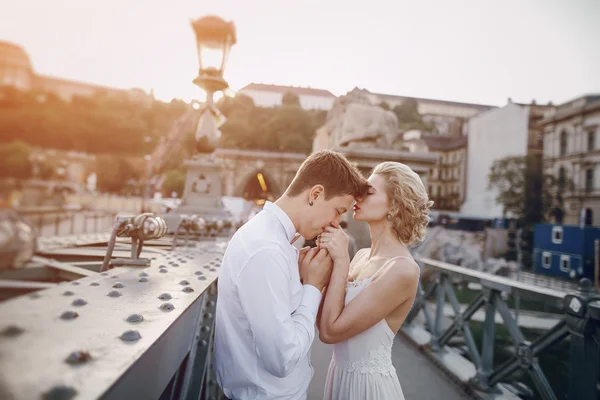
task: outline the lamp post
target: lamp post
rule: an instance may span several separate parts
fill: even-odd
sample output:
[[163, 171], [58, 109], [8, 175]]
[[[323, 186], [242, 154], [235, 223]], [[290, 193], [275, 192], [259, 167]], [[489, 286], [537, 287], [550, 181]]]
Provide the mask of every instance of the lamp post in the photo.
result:
[[192, 159], [186, 162], [187, 172], [182, 202], [174, 212], [179, 217], [164, 216], [170, 231], [176, 230], [182, 215], [196, 215], [209, 220], [213, 218], [221, 219], [230, 217], [229, 212], [225, 209], [221, 197], [221, 165], [215, 158], [213, 153], [216, 149], [220, 135], [219, 127], [224, 122], [224, 118], [213, 102], [213, 97], [216, 92], [226, 90], [229, 86], [223, 76], [231, 46], [236, 43], [236, 33], [234, 24], [216, 16], [207, 16], [191, 21], [196, 40], [199, 66], [198, 75], [192, 82], [206, 92], [206, 103], [201, 103], [194, 101], [193, 105], [199, 110], [200, 115], [195, 134], [195, 154]]
[[206, 103], [201, 106], [201, 116], [196, 131], [196, 150], [200, 153], [212, 153], [216, 148], [220, 134], [214, 117], [221, 114], [214, 105], [213, 98], [215, 92], [224, 90], [229, 87], [228, 83], [224, 80], [223, 75], [231, 46], [236, 43], [236, 32], [233, 22], [227, 22], [216, 16], [206, 16], [191, 22], [196, 37], [199, 67], [198, 75], [192, 82], [206, 91]]

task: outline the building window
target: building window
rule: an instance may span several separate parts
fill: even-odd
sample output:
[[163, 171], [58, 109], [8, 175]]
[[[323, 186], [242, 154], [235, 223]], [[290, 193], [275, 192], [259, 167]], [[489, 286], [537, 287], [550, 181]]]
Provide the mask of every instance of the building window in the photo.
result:
[[564, 272], [569, 272], [570, 268], [570, 256], [568, 255], [564, 255], [563, 253], [560, 258], [560, 270]]
[[564, 167], [560, 167], [559, 171], [558, 182], [558, 189], [561, 195], [564, 190], [566, 181], [566, 175]]
[[563, 238], [563, 230], [562, 226], [554, 226], [552, 229], [552, 243], [557, 244], [562, 244]]
[[567, 133], [564, 131], [563, 130], [560, 134], [560, 150], [559, 155], [562, 156], [566, 155], [567, 149]]
[[545, 268], [551, 268], [551, 260], [552, 260], [550, 252], [542, 252], [542, 267]]
[[592, 151], [595, 149], [595, 138], [596, 132], [594, 131], [589, 131], [588, 134], [587, 138], [587, 142], [588, 146], [587, 145], [587, 150], [591, 152]]
[[594, 182], [593, 183], [594, 177], [594, 170], [592, 169], [588, 169], [586, 170], [585, 183], [585, 187], [587, 192], [589, 192], [593, 190]]

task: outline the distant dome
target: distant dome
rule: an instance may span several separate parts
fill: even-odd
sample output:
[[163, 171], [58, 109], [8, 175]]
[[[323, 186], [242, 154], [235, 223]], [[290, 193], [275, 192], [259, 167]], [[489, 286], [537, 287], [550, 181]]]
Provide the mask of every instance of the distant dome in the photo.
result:
[[8, 42], [0, 41], [0, 86], [13, 86], [21, 90], [30, 90], [32, 85], [33, 73], [33, 69], [28, 55], [22, 47]]

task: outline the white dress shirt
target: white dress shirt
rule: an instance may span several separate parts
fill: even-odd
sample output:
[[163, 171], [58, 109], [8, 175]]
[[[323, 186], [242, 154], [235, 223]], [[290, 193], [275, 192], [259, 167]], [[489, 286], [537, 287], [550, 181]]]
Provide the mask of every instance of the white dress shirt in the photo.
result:
[[315, 333], [315, 321], [321, 299], [321, 292], [312, 285], [301, 285], [298, 267], [298, 250], [291, 243], [295, 234], [295, 227], [285, 212], [274, 203], [266, 202], [262, 210], [234, 234], [228, 245], [219, 273], [214, 353], [214, 367], [219, 385], [228, 398], [238, 400], [253, 399], [306, 399], [307, 391], [313, 372], [309, 357]]

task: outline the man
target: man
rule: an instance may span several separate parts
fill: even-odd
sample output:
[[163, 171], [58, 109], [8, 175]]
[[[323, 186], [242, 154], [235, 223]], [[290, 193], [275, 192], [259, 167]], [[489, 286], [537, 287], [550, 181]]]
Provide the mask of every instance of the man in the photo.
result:
[[230, 241], [223, 259], [218, 284], [214, 357], [214, 365], [218, 383], [227, 397], [234, 400], [257, 399], [306, 399], [308, 387], [313, 374], [309, 359], [310, 350], [315, 334], [315, 321], [324, 288], [328, 282], [333, 264], [325, 249], [297, 249], [291, 244], [298, 234], [305, 238], [314, 238], [331, 225], [337, 227], [341, 217], [350, 207], [354, 198], [363, 195], [368, 188], [367, 183], [355, 166], [337, 152], [321, 151], [307, 158], [299, 169], [294, 179], [282, 197], [274, 202], [266, 202], [264, 209], [236, 232]]

